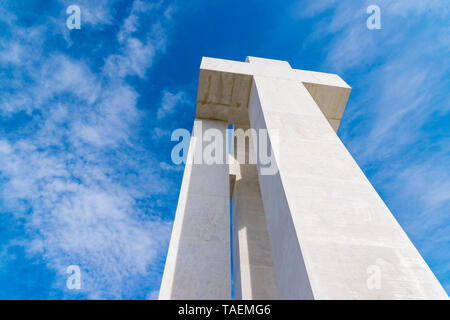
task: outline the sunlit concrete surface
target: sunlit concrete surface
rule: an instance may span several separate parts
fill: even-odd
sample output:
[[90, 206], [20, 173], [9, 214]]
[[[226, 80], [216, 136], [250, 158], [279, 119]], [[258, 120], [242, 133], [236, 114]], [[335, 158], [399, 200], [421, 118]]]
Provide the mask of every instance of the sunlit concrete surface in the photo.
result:
[[[224, 130], [229, 123], [258, 129], [269, 129], [269, 149], [273, 152], [278, 171], [272, 175], [265, 175], [259, 162], [242, 176], [235, 172], [237, 167], [231, 167], [232, 180], [229, 165], [216, 165], [186, 166], [159, 299], [229, 299], [230, 271], [229, 197], [233, 196], [233, 234], [235, 241], [233, 256], [240, 259], [234, 266], [236, 298], [325, 299], [449, 299], [443, 288], [336, 134], [351, 90], [349, 86], [337, 75], [292, 69], [288, 62], [250, 57], [244, 62], [240, 62], [209, 58], [203, 58], [200, 69], [196, 116], [196, 123], [201, 122]], [[264, 265], [268, 272], [257, 281], [251, 270], [261, 270]], [[270, 287], [271, 271], [274, 275], [276, 288], [271, 292], [263, 291]], [[235, 185], [230, 195], [230, 179]], [[239, 186], [239, 178], [242, 184], [249, 183], [247, 188]], [[273, 261], [262, 261], [271, 255]], [[255, 234], [261, 229], [261, 239]], [[252, 195], [245, 200], [246, 193]], [[212, 236], [206, 240], [204, 234]], [[258, 200], [262, 199], [262, 209]]]
[[[222, 121], [200, 119], [196, 118], [188, 156], [188, 164], [186, 165], [168, 253], [159, 296], [159, 299], [231, 299], [230, 238], [229, 169], [227, 163], [213, 165], [192, 163], [195, 154], [201, 154], [205, 143], [201, 139], [197, 139], [200, 132], [213, 128], [220, 130], [226, 136], [227, 123]], [[228, 156], [224, 145], [223, 155]]]

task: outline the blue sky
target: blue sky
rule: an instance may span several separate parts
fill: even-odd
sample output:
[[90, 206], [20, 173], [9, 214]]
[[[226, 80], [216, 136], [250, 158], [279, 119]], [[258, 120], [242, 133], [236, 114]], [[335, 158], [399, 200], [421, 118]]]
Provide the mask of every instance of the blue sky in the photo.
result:
[[[353, 88], [338, 134], [448, 292], [450, 288], [450, 59], [450, 18], [448, 1], [374, 1], [233, 1], [174, 1], [64, 0], [0, 1], [0, 299], [152, 299], [157, 297], [184, 167], [171, 164], [170, 153], [174, 143], [170, 141], [170, 133], [177, 128], [192, 129], [199, 67], [202, 56], [244, 61], [248, 55], [289, 61], [294, 68], [337, 73]], [[82, 290], [67, 290], [66, 266], [80, 265], [82, 272]], [[71, 3], [81, 7], [81, 30], [67, 30], [66, 9]], [[366, 9], [371, 3], [381, 7], [381, 30], [368, 30]]]

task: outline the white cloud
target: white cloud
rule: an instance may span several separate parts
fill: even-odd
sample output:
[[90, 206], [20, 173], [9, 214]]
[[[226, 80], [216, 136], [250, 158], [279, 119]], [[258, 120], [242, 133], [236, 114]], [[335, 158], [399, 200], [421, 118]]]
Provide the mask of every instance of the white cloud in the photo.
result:
[[7, 142], [9, 141], [4, 140], [0, 140], [0, 153], [7, 154], [11, 153], [12, 149], [11, 150], [11, 145]]
[[[0, 165], [2, 172], [9, 180], [1, 192], [1, 196], [8, 209], [15, 213], [16, 219], [26, 219], [26, 230], [34, 234], [30, 243], [23, 243], [31, 254], [36, 254], [42, 257], [49, 267], [57, 271], [62, 278], [68, 265], [77, 264], [83, 269], [83, 292], [92, 298], [120, 298], [132, 293], [123, 294], [124, 288], [141, 285], [137, 281], [139, 276], [152, 277], [151, 265], [160, 258], [160, 248], [165, 246], [164, 239], [169, 230], [169, 223], [150, 216], [143, 219], [136, 216], [137, 207], [134, 193], [141, 193], [141, 190], [129, 190], [119, 182], [116, 169], [103, 162], [95, 155], [90, 162], [85, 160], [87, 150], [79, 150], [75, 153], [59, 152], [53, 155], [51, 151], [41, 151], [40, 144], [41, 137], [22, 141], [13, 147], [14, 151], [0, 156]], [[147, 197], [155, 193], [150, 185], [157, 182], [162, 187], [161, 177], [140, 172], [140, 187], [147, 189]], [[29, 205], [33, 213], [25, 216]], [[128, 169], [140, 171], [136, 166]], [[65, 282], [61, 280], [60, 287]]]
[[117, 36], [119, 41], [122, 42], [129, 38], [134, 32], [138, 31], [140, 24], [141, 26], [141, 21], [143, 17], [141, 15], [150, 11], [157, 9], [161, 7], [161, 3], [152, 3], [144, 2], [140, 0], [135, 0], [133, 3], [129, 14], [122, 24], [119, 32]]
[[104, 69], [105, 73], [112, 77], [118, 77], [123, 78], [129, 75], [135, 75], [141, 78], [145, 77], [146, 70], [151, 66], [156, 53], [165, 49], [166, 37], [166, 33], [165, 28], [161, 25], [168, 23], [171, 19], [171, 17], [163, 14], [164, 19], [151, 23], [145, 40], [143, 41], [137, 38], [134, 34], [141, 25], [140, 21], [143, 20], [148, 23], [150, 13], [161, 7], [160, 3], [152, 4], [145, 3], [139, 0], [135, 0], [132, 5], [131, 11], [122, 24], [119, 32], [117, 36], [119, 42], [121, 46], [120, 53], [111, 55], [106, 58]]
[[136, 75], [141, 78], [144, 78], [146, 71], [151, 65], [157, 49], [151, 41], [149, 40], [145, 43], [135, 38], [128, 38], [120, 54], [115, 54], [111, 55], [106, 59], [105, 66], [105, 72], [111, 77], [118, 77], [123, 78], [129, 75]]
[[[140, 37], [132, 35], [140, 26], [136, 24], [123, 37], [119, 51], [105, 60], [105, 74], [95, 74], [86, 62], [74, 60], [60, 53], [43, 56], [40, 47], [45, 40], [45, 29], [38, 27], [40, 40], [30, 34], [30, 41], [16, 42], [13, 37], [0, 37], [0, 50], [18, 44], [10, 55], [0, 60], [0, 64], [6, 65], [17, 77], [0, 76], [1, 88], [0, 117], [16, 117], [20, 111], [26, 111], [31, 120], [21, 125], [20, 134], [7, 135], [0, 139], [0, 169], [2, 180], [0, 191], [2, 210], [14, 213], [15, 222], [23, 221], [26, 232], [23, 240], [13, 239], [8, 245], [23, 245], [28, 254], [39, 257], [58, 274], [54, 286], [65, 291], [66, 267], [73, 264], [79, 265], [82, 271], [82, 293], [91, 298], [120, 298], [135, 297], [136, 290], [147, 291], [160, 277], [155, 271], [163, 255], [171, 223], [160, 218], [159, 208], [162, 204], [158, 197], [170, 191], [170, 182], [158, 173], [159, 163], [152, 152], [142, 145], [139, 133], [143, 118], [137, 107], [138, 93], [123, 79], [128, 75], [145, 76], [145, 70], [151, 67], [155, 55], [163, 50], [162, 25], [158, 23], [156, 29], [152, 28]], [[111, 23], [111, 13], [105, 3], [82, 2], [91, 8], [102, 8], [88, 16], [86, 20], [94, 25]], [[25, 34], [27, 30], [14, 24], [15, 19], [11, 18], [11, 34]], [[141, 1], [136, 1], [134, 6], [139, 7]], [[136, 9], [133, 14], [142, 12]]]
[[176, 107], [180, 104], [185, 104], [187, 103], [187, 99], [185, 93], [181, 91], [176, 93], [172, 93], [166, 89], [162, 91], [161, 105], [157, 112], [157, 117], [158, 119], [162, 119], [167, 116], [175, 112], [176, 111]]
[[[81, 12], [81, 26], [87, 24], [93, 27], [100, 27], [114, 23], [113, 10], [115, 3], [116, 5], [117, 0], [77, 0], [75, 4], [74, 1], [70, 0], [59, 0], [60, 3], [64, 10], [64, 14], [67, 7], [74, 4], [79, 5]], [[69, 17], [66, 14], [65, 17]]]
[[309, 1], [306, 3], [303, 1], [299, 1], [290, 9], [294, 12], [294, 16], [302, 18], [311, 18], [320, 14], [336, 5], [336, 0], [317, 0], [313, 1]]
[[170, 132], [169, 130], [165, 130], [157, 127], [153, 129], [153, 134], [152, 139], [158, 140], [164, 137], [168, 139], [170, 139]]
[[[366, 20], [369, 16], [366, 12], [366, 8], [374, 2], [370, 0], [366, 0], [360, 3], [345, 1], [326, 0], [322, 1], [300, 1], [296, 5], [300, 18], [316, 16], [328, 10], [332, 13], [331, 17], [327, 16], [315, 24], [313, 33], [306, 42], [314, 41], [328, 35], [333, 35], [329, 45], [325, 66], [340, 72], [359, 66], [368, 64], [377, 57], [379, 50], [398, 43], [404, 33], [410, 28], [413, 21], [427, 14], [442, 18], [446, 16], [449, 11], [447, 1], [443, 0], [421, 1], [400, 0], [396, 1], [382, 0], [376, 3], [381, 9], [382, 30], [373, 31], [366, 28]], [[441, 28], [446, 28], [444, 24]]]

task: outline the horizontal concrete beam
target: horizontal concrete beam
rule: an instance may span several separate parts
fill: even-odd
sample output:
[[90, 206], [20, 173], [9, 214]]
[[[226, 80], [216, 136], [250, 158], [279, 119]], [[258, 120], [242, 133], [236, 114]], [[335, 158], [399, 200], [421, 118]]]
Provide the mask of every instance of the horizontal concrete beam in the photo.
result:
[[201, 62], [198, 92], [196, 117], [201, 118], [225, 121], [239, 125], [249, 125], [248, 106], [252, 80], [253, 76], [271, 77], [291, 81], [297, 81], [305, 86], [320, 109], [324, 114], [335, 131], [337, 131], [351, 90], [350, 86], [337, 75], [317, 72], [294, 69], [286, 61], [274, 60], [252, 57], [247, 57], [246, 62], [240, 62], [204, 57]]

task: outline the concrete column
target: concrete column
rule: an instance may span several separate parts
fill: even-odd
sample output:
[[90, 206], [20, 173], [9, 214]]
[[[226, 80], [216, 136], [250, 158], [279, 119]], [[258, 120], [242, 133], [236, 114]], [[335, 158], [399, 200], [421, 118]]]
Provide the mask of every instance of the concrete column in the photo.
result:
[[[171, 238], [159, 296], [159, 299], [230, 299], [231, 295], [230, 216], [230, 204], [229, 167], [224, 158], [229, 156], [226, 147], [226, 132], [228, 125], [226, 121], [195, 119], [193, 133], [190, 144], [187, 163], [185, 169]], [[199, 159], [206, 147], [214, 142], [202, 142], [201, 134], [209, 129], [213, 129], [225, 139], [221, 142], [223, 158], [220, 164], [213, 164], [192, 162]]]
[[246, 300], [257, 299], [278, 299], [278, 294], [273, 266], [273, 262], [261, 195], [259, 187], [257, 169], [255, 159], [251, 134], [248, 127], [235, 127], [234, 142], [234, 154], [237, 160], [236, 167], [236, 178], [232, 200], [233, 254], [234, 298]]
[[[302, 82], [277, 77], [254, 75], [249, 106], [251, 128], [278, 130], [278, 148], [271, 147], [279, 170], [276, 175], [261, 175], [262, 166], [258, 164], [259, 181], [270, 239], [279, 294], [281, 299], [430, 299], [442, 298], [446, 300], [447, 295], [431, 271], [338, 137]], [[269, 131], [270, 141], [275, 141], [273, 132]], [[331, 103], [334, 97], [326, 97]]]

